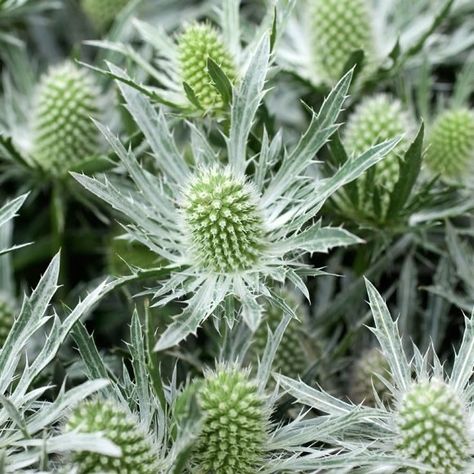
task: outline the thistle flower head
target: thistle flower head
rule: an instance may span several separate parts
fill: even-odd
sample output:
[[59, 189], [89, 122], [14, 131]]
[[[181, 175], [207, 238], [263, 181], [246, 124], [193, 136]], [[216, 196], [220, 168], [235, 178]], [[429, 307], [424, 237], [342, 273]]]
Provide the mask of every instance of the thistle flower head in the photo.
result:
[[[304, 327], [304, 322], [306, 315], [301, 304], [292, 292], [286, 290], [280, 290], [280, 295], [291, 308], [299, 319], [293, 318], [289, 323], [286, 329], [273, 361], [272, 369], [276, 372], [295, 378], [300, 377], [306, 369], [308, 356], [304, 348], [302, 334]], [[251, 363], [256, 363], [258, 358], [261, 358], [268, 340], [268, 330], [274, 333], [281, 321], [284, 315], [282, 309], [268, 302], [264, 308], [264, 312], [262, 321], [254, 335], [254, 339], [251, 349]]]
[[426, 158], [426, 162], [433, 171], [443, 177], [452, 178], [460, 177], [465, 173], [469, 171], [474, 164], [474, 111], [464, 108], [459, 108], [445, 111], [440, 114], [435, 121], [430, 132], [429, 143]]
[[391, 392], [379, 377], [380, 376], [386, 379], [390, 379], [389, 366], [386, 359], [379, 349], [374, 347], [366, 351], [357, 361], [354, 368], [351, 384], [351, 399], [357, 403], [363, 403], [370, 406], [376, 406], [376, 394], [381, 401], [388, 401], [391, 397]]
[[125, 7], [130, 0], [82, 0], [82, 8], [96, 29], [101, 32], [105, 31], [124, 7]]
[[121, 457], [111, 457], [101, 454], [89, 452], [80, 452], [74, 455], [74, 462], [80, 474], [95, 472], [104, 472], [132, 474], [154, 474], [158, 472], [157, 463], [157, 453], [151, 441], [134, 418], [115, 402], [108, 400], [96, 399], [83, 402], [74, 409], [66, 425], [66, 430], [81, 433], [101, 433], [120, 448], [122, 452]]
[[263, 249], [263, 237], [264, 233], [262, 220], [253, 191], [243, 180], [234, 178], [230, 172], [217, 169], [211, 169], [199, 173], [193, 180], [184, 193], [183, 209], [185, 221], [190, 233], [192, 244], [200, 261], [204, 267], [219, 273], [230, 273], [251, 268], [258, 260]]
[[373, 55], [373, 35], [370, 11], [366, 0], [308, 0], [310, 8], [311, 43], [314, 66], [317, 72], [329, 82], [335, 82], [341, 76], [343, 69], [351, 54], [357, 50], [364, 50], [367, 62]]
[[235, 80], [236, 74], [233, 58], [216, 30], [209, 24], [194, 23], [188, 26], [179, 37], [178, 42], [180, 65], [182, 77], [182, 81], [187, 83], [194, 92], [201, 106], [205, 109], [218, 108], [222, 107], [222, 102], [220, 94], [214, 85], [208, 71], [208, 60], [211, 59], [218, 65], [227, 76], [232, 83]]
[[[348, 151], [358, 155], [371, 146], [394, 138], [407, 132], [409, 125], [409, 121], [403, 110], [400, 101], [390, 98], [386, 95], [382, 94], [363, 100], [354, 113], [349, 118], [345, 132], [344, 141]], [[406, 144], [400, 141], [400, 144], [380, 162], [376, 165], [375, 182], [391, 190], [397, 181], [399, 174], [398, 156], [404, 151]]]
[[233, 368], [221, 368], [215, 373], [209, 374], [204, 382], [199, 395], [199, 401], [203, 414], [203, 425], [196, 449], [194, 459], [198, 472], [210, 472], [226, 474], [231, 474], [237, 472], [243, 474], [254, 474], [263, 463], [263, 453], [265, 441], [267, 437], [266, 430], [267, 419], [264, 406], [264, 401], [257, 391], [257, 386], [250, 380], [248, 372]]
[[13, 307], [10, 302], [4, 295], [0, 294], [0, 350], [5, 342], [12, 327], [14, 322], [15, 312]]
[[[420, 462], [432, 468], [434, 472], [441, 474], [455, 474], [463, 471], [469, 457], [469, 447], [465, 413], [461, 402], [455, 392], [445, 382], [435, 379], [415, 383], [404, 396], [400, 405], [397, 418], [399, 433], [399, 439], [398, 448], [403, 456], [412, 460]], [[409, 471], [414, 474], [421, 474], [421, 470], [414, 469]]]
[[87, 73], [70, 62], [66, 62], [58, 66], [52, 67], [43, 77], [37, 93], [34, 115], [34, 133], [33, 156], [37, 163], [45, 170], [52, 174], [65, 174], [73, 167], [89, 156], [97, 152], [99, 141], [99, 134], [90, 117], [98, 113], [97, 103], [99, 98], [97, 90], [91, 78]]

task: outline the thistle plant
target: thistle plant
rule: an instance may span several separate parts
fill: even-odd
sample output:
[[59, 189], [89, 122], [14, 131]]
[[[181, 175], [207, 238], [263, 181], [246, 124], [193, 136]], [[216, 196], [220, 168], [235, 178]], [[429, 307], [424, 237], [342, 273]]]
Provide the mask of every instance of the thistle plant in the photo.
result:
[[79, 452], [74, 455], [74, 463], [79, 473], [99, 472], [103, 471], [110, 472], [145, 474], [153, 474], [157, 472], [159, 451], [154, 447], [151, 436], [142, 429], [136, 419], [115, 401], [97, 398], [82, 403], [75, 407], [68, 419], [65, 429], [66, 432], [83, 433], [102, 433], [104, 437], [114, 443], [120, 450], [121, 456], [110, 456], [92, 452]]
[[[396, 145], [396, 140], [377, 145], [349, 162], [328, 179], [315, 181], [306, 177], [306, 171], [317, 153], [338, 127], [335, 121], [346, 97], [351, 77], [350, 71], [327, 97], [318, 115], [314, 114], [308, 129], [290, 152], [280, 147], [281, 134], [270, 140], [267, 133], [262, 134], [259, 156], [251, 160], [247, 143], [255, 115], [264, 94], [264, 86], [269, 60], [269, 41], [265, 36], [254, 52], [245, 75], [233, 92], [230, 129], [227, 138], [227, 157], [221, 161], [199, 127], [190, 125], [192, 162], [188, 162], [173, 140], [169, 126], [162, 112], [157, 113], [149, 101], [133, 87], [118, 83], [128, 109], [146, 138], [161, 176], [155, 176], [140, 167], [133, 152], [128, 150], [103, 126], [99, 127], [129, 173], [136, 186], [136, 191], [113, 183], [103, 177], [92, 178], [75, 174], [76, 179], [89, 190], [118, 210], [133, 224], [127, 227], [130, 237], [142, 243], [169, 262], [169, 278], [161, 282], [154, 292], [158, 307], [182, 297], [188, 297], [187, 307], [165, 331], [158, 342], [157, 349], [163, 350], [178, 344], [190, 334], [195, 333], [202, 322], [212, 315], [218, 318], [223, 303], [231, 298], [237, 304], [238, 313], [254, 331], [260, 323], [262, 299], [282, 304], [270, 287], [271, 281], [291, 280], [307, 295], [303, 278], [316, 272], [303, 262], [303, 255], [326, 251], [330, 248], [358, 243], [359, 239], [342, 228], [323, 227], [313, 219], [326, 199], [345, 184], [353, 180], [378, 161]], [[272, 164], [281, 161], [277, 171]], [[112, 67], [114, 74], [122, 74]], [[284, 304], [285, 311], [292, 311]]]
[[92, 23], [99, 32], [104, 32], [128, 3], [130, 0], [82, 0], [82, 8]]
[[227, 474], [237, 471], [243, 474], [248, 474], [256, 472], [260, 466], [264, 464], [263, 451], [267, 436], [268, 415], [265, 409], [265, 401], [258, 392], [258, 387], [256, 383], [251, 381], [248, 372], [235, 368], [220, 368], [217, 372], [208, 374], [199, 392], [199, 402], [203, 415], [203, 424], [196, 447], [196, 452], [193, 458], [196, 472], [220, 472]]
[[434, 122], [430, 131], [429, 142], [426, 158], [426, 163], [433, 172], [440, 175], [444, 178], [451, 179], [459, 178], [470, 173], [474, 162], [474, 111], [466, 108], [457, 108], [455, 109], [449, 109], [441, 112]]
[[[347, 463], [354, 469], [382, 469], [388, 473], [403, 471], [417, 474], [426, 471], [438, 473], [467, 473], [473, 470], [472, 451], [472, 435], [470, 424], [473, 389], [470, 381], [474, 363], [473, 341], [474, 335], [474, 318], [466, 319], [464, 337], [455, 358], [451, 373], [448, 377], [437, 356], [428, 352], [423, 355], [414, 346], [414, 358], [409, 363], [397, 325], [392, 319], [384, 301], [372, 284], [367, 281], [367, 289], [375, 326], [373, 330], [389, 366], [388, 375], [379, 377], [393, 398], [391, 405], [384, 405], [379, 398], [376, 408], [357, 406], [341, 401], [327, 393], [280, 375], [276, 376], [279, 383], [299, 401], [328, 414], [335, 424], [353, 414], [357, 419], [353, 420], [351, 429], [346, 427], [335, 437], [345, 449], [355, 452], [362, 450], [353, 464]], [[433, 356], [433, 365], [429, 366], [429, 358]], [[316, 431], [314, 440], [319, 438]]]
[[370, 62], [374, 52], [374, 38], [371, 13], [369, 3], [365, 0], [308, 0], [309, 8], [309, 20], [311, 35], [311, 48], [315, 70], [329, 83], [335, 83], [342, 75], [347, 62], [355, 51], [361, 50], [365, 53], [366, 61]]
[[71, 168], [97, 153], [99, 146], [99, 135], [90, 117], [99, 114], [98, 104], [99, 100], [99, 94], [94, 82], [88, 73], [68, 61], [50, 69], [42, 78], [37, 94], [34, 115], [34, 139], [32, 155], [41, 168], [53, 175], [65, 175]]
[[14, 308], [9, 300], [2, 295], [0, 295], [0, 347], [3, 346], [14, 323]]

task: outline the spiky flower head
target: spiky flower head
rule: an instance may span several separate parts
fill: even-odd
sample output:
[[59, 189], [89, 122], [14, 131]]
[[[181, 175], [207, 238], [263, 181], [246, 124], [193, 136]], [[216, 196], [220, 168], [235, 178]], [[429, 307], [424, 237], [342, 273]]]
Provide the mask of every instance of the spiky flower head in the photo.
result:
[[188, 84], [193, 91], [201, 106], [205, 109], [217, 109], [223, 106], [222, 99], [219, 92], [213, 84], [212, 79], [208, 71], [208, 62], [209, 58], [215, 62], [227, 76], [232, 83], [236, 77], [236, 71], [233, 58], [216, 30], [209, 23], [193, 23], [186, 28], [181, 34], [178, 39], [178, 46], [182, 81]]
[[196, 256], [205, 268], [220, 273], [230, 273], [248, 269], [257, 262], [264, 247], [263, 239], [264, 233], [262, 219], [257, 204], [255, 193], [250, 186], [241, 179], [235, 178], [230, 171], [216, 168], [199, 172], [185, 190], [182, 206], [184, 218]]
[[98, 151], [99, 139], [99, 133], [90, 117], [98, 114], [98, 92], [92, 79], [87, 72], [79, 68], [71, 62], [66, 62], [56, 66], [52, 67], [42, 78], [37, 94], [34, 115], [34, 133], [33, 158], [44, 170], [55, 175], [67, 173], [71, 168]]
[[0, 294], [0, 349], [4, 344], [13, 325], [14, 321], [15, 313], [14, 308], [10, 302], [5, 296]]
[[[292, 292], [286, 290], [280, 290], [280, 295], [291, 308], [299, 319], [293, 318], [289, 323], [286, 329], [273, 361], [272, 370], [291, 377], [296, 378], [302, 376], [308, 364], [307, 363], [308, 356], [304, 347], [303, 338], [304, 322], [306, 315], [300, 302]], [[252, 366], [256, 364], [258, 359], [261, 358], [268, 340], [269, 330], [274, 333], [284, 316], [282, 309], [268, 302], [264, 308], [264, 312], [262, 320], [257, 330], [254, 334], [250, 355]]]
[[380, 378], [381, 377], [390, 381], [390, 375], [388, 362], [382, 353], [378, 348], [374, 347], [364, 352], [357, 361], [354, 368], [351, 384], [351, 399], [357, 403], [363, 403], [370, 406], [376, 406], [376, 394], [382, 402], [390, 400], [391, 396], [391, 392]]
[[366, 63], [373, 57], [374, 41], [370, 10], [366, 0], [309, 0], [309, 19], [311, 31], [311, 42], [313, 62], [317, 72], [327, 81], [332, 83], [341, 77], [344, 67], [353, 52], [357, 50], [363, 50], [366, 56]]
[[82, 7], [84, 11], [96, 29], [100, 32], [105, 31], [124, 7], [125, 7], [130, 0], [83, 0]]
[[137, 420], [123, 408], [114, 401], [99, 399], [83, 402], [74, 409], [66, 425], [66, 430], [82, 433], [101, 433], [120, 448], [122, 453], [120, 457], [113, 457], [90, 452], [79, 452], [74, 455], [74, 462], [79, 474], [94, 473], [153, 474], [158, 473], [157, 461], [157, 452], [148, 436], [141, 428]]
[[[403, 456], [411, 460], [420, 462], [432, 468], [434, 472], [441, 474], [456, 474], [463, 471], [469, 457], [469, 445], [467, 436], [466, 415], [463, 410], [463, 405], [453, 390], [445, 382], [435, 379], [415, 383], [402, 399], [398, 414], [398, 425], [400, 436], [398, 447]], [[415, 474], [421, 474], [421, 470], [414, 469], [408, 472]]]
[[460, 177], [471, 169], [474, 163], [474, 111], [464, 108], [456, 108], [458, 109], [447, 110], [441, 113], [435, 121], [430, 132], [429, 145], [426, 156], [426, 162], [433, 171], [443, 177], [452, 178]]
[[[344, 141], [348, 152], [357, 155], [374, 145], [394, 138], [407, 132], [409, 128], [409, 121], [400, 101], [391, 98], [383, 93], [375, 96], [364, 99], [350, 117], [346, 127]], [[401, 141], [375, 168], [375, 183], [391, 190], [397, 181], [399, 174], [399, 167], [398, 158], [406, 148], [406, 142]]]
[[265, 441], [267, 436], [266, 429], [267, 418], [265, 412], [264, 401], [257, 391], [257, 387], [249, 377], [249, 373], [235, 368], [221, 368], [215, 373], [209, 374], [204, 382], [199, 394], [199, 401], [203, 416], [203, 424], [202, 429], [195, 452], [194, 461], [197, 470], [192, 472], [232, 474], [237, 472], [241, 474], [254, 474], [263, 464], [263, 453]]

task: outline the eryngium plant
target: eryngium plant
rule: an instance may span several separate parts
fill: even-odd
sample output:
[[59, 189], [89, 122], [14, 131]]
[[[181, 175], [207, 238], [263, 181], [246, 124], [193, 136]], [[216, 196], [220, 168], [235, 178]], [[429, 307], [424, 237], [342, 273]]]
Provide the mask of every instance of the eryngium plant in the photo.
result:
[[[170, 278], [161, 282], [154, 294], [158, 306], [188, 296], [187, 307], [167, 329], [158, 342], [157, 349], [162, 350], [179, 343], [191, 333], [195, 333], [201, 323], [212, 314], [218, 315], [222, 304], [230, 298], [238, 302], [238, 312], [253, 331], [258, 327], [261, 317], [261, 304], [265, 299], [282, 304], [271, 288], [272, 281], [284, 282], [287, 278], [307, 295], [302, 277], [322, 273], [304, 263], [303, 257], [308, 254], [327, 251], [333, 247], [360, 243], [358, 238], [341, 228], [323, 227], [313, 219], [327, 198], [345, 184], [355, 179], [396, 145], [397, 140], [378, 145], [349, 161], [328, 179], [316, 180], [308, 177], [307, 172], [317, 153], [339, 126], [336, 120], [346, 97], [351, 78], [350, 71], [338, 84], [327, 98], [318, 114], [314, 113], [308, 129], [292, 150], [283, 149], [280, 133], [271, 140], [265, 130], [262, 134], [258, 156], [248, 149], [247, 143], [257, 110], [264, 95], [264, 86], [269, 60], [269, 40], [265, 37], [259, 44], [251, 59], [246, 75], [233, 91], [230, 129], [226, 141], [226, 157], [219, 156], [200, 129], [190, 124], [192, 160], [188, 160], [177, 147], [163, 113], [157, 113], [149, 101], [135, 89], [119, 83], [129, 111], [144, 134], [161, 175], [156, 177], [140, 166], [134, 153], [128, 150], [103, 126], [99, 126], [132, 178], [135, 187], [113, 183], [106, 177], [91, 178], [75, 174], [77, 180], [120, 212], [133, 223], [127, 227], [131, 238], [138, 240], [169, 262]], [[231, 311], [223, 321], [234, 320], [235, 314]], [[123, 72], [112, 66], [113, 73], [123, 76]]]
[[109, 456], [104, 454], [83, 451], [75, 453], [73, 458], [75, 467], [78, 473], [83, 474], [94, 472], [114, 472], [128, 474], [155, 474], [158, 470], [158, 461], [159, 451], [155, 448], [150, 434], [146, 433], [127, 408], [122, 406], [114, 400], [97, 398], [80, 403], [72, 412], [65, 427], [66, 432], [83, 433], [102, 433], [104, 437], [114, 443], [120, 450], [120, 456]]
[[426, 163], [434, 173], [439, 174], [442, 178], [449, 179], [461, 178], [472, 171], [474, 164], [474, 111], [464, 107], [462, 108], [451, 109], [441, 112], [434, 122], [431, 129], [426, 157]]
[[255, 473], [264, 464], [263, 453], [267, 437], [268, 415], [263, 397], [258, 392], [257, 384], [251, 380], [249, 372], [230, 367], [231, 368], [220, 368], [214, 373], [208, 373], [199, 392], [199, 402], [203, 415], [203, 424], [196, 447], [193, 461], [196, 472], [218, 472], [224, 474], [230, 474], [236, 472], [247, 474]]
[[0, 347], [2, 347], [7, 338], [10, 331], [13, 325], [14, 319], [15, 310], [12, 304], [9, 300], [7, 295], [0, 293]]
[[99, 32], [103, 32], [107, 29], [124, 7], [128, 4], [129, 0], [82, 0], [82, 8], [92, 23]]
[[47, 172], [53, 175], [64, 175], [75, 165], [92, 155], [97, 154], [99, 143], [99, 134], [90, 117], [98, 115], [99, 93], [91, 76], [83, 69], [79, 68], [71, 62], [67, 62], [52, 67], [43, 77], [39, 86], [35, 100], [34, 121], [34, 140], [32, 154], [35, 161]]
[[[276, 376], [279, 382], [300, 402], [311, 406], [329, 415], [335, 423], [351, 414], [360, 418], [352, 421], [352, 427], [343, 429], [335, 438], [350, 451], [362, 450], [352, 468], [363, 468], [392, 473], [403, 471], [415, 474], [430, 472], [441, 474], [467, 474], [473, 471], [474, 463], [472, 456], [473, 438], [471, 427], [473, 388], [471, 381], [474, 363], [474, 316], [466, 320], [464, 336], [450, 375], [446, 375], [438, 358], [428, 352], [423, 356], [415, 346], [411, 363], [405, 353], [397, 325], [392, 319], [384, 301], [372, 284], [366, 282], [375, 327], [373, 331], [390, 368], [387, 376], [379, 375], [380, 379], [390, 392], [393, 402], [386, 406], [379, 400], [376, 408], [358, 406], [339, 400], [331, 395], [280, 375]], [[431, 368], [429, 362], [432, 356], [434, 361]]]

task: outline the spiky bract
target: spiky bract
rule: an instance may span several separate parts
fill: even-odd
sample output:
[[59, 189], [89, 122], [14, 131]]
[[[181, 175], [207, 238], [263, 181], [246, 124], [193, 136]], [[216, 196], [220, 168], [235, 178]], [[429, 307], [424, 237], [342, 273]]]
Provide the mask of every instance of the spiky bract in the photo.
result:
[[263, 464], [263, 451], [266, 438], [266, 424], [267, 420], [264, 407], [264, 401], [257, 391], [257, 387], [249, 378], [248, 372], [233, 368], [220, 368], [217, 373], [208, 374], [199, 394], [199, 401], [203, 416], [203, 425], [196, 449], [194, 459], [197, 473], [254, 474]]
[[474, 111], [464, 108], [459, 108], [445, 111], [438, 116], [433, 125], [430, 133], [429, 144], [426, 157], [426, 162], [433, 171], [443, 177], [452, 178], [459, 177], [470, 170], [474, 164]]
[[[301, 305], [295, 296], [291, 292], [281, 290], [280, 294], [285, 301], [300, 319], [293, 318], [289, 323], [286, 329], [280, 344], [276, 352], [272, 367], [274, 371], [293, 378], [298, 378], [303, 374], [307, 366], [307, 355], [303, 343], [303, 335], [305, 314]], [[251, 362], [256, 365], [257, 360], [261, 358], [268, 340], [269, 330], [274, 333], [284, 316], [283, 311], [274, 305], [267, 303], [265, 306], [264, 315], [257, 331], [255, 332], [251, 350]]]
[[253, 191], [243, 180], [233, 177], [230, 171], [216, 169], [202, 171], [194, 178], [185, 191], [182, 206], [185, 220], [196, 255], [202, 266], [212, 271], [220, 273], [229, 273], [247, 270], [259, 260], [263, 247], [263, 230], [262, 221]]
[[224, 72], [232, 83], [236, 77], [236, 72], [233, 59], [219, 35], [217, 31], [208, 23], [203, 24], [195, 23], [188, 26], [179, 37], [178, 42], [180, 64], [181, 68], [182, 80], [190, 86], [201, 106], [205, 109], [221, 108], [223, 105], [220, 94], [214, 85], [211, 77], [208, 71], [208, 59], [211, 58]]
[[125, 7], [130, 0], [83, 0], [82, 5], [84, 11], [96, 29], [101, 32], [105, 31], [124, 7]]
[[14, 321], [14, 308], [8, 300], [4, 295], [0, 295], [0, 349], [4, 344], [13, 325]]
[[[463, 471], [469, 456], [469, 448], [467, 438], [466, 414], [458, 397], [447, 384], [437, 379], [415, 383], [402, 399], [398, 414], [399, 441], [398, 448], [403, 456], [408, 460], [422, 462], [439, 474], [458, 474]], [[421, 474], [422, 470], [412, 469], [407, 472], [415, 474]]]
[[[409, 127], [409, 121], [402, 108], [400, 101], [393, 99], [386, 95], [381, 94], [366, 99], [359, 105], [348, 121], [345, 132], [344, 141], [348, 152], [357, 155], [362, 153], [373, 145], [389, 140], [406, 133]], [[374, 182], [389, 190], [393, 189], [399, 175], [399, 167], [398, 158], [405, 148], [402, 141], [398, 146], [385, 157], [375, 168]]]
[[74, 409], [66, 425], [67, 432], [72, 430], [82, 433], [101, 433], [121, 449], [122, 453], [121, 457], [110, 457], [105, 455], [89, 452], [80, 452], [74, 455], [74, 462], [80, 474], [92, 473], [153, 474], [158, 473], [157, 461], [157, 452], [148, 436], [140, 427], [137, 421], [123, 408], [113, 401], [100, 399], [83, 402]]
[[97, 115], [99, 95], [92, 79], [87, 72], [70, 62], [66, 62], [58, 66], [52, 67], [43, 77], [37, 93], [34, 117], [34, 136], [33, 157], [40, 167], [52, 174], [65, 174], [74, 166], [93, 154], [98, 152], [99, 132], [91, 120], [91, 116]]
[[388, 401], [391, 397], [391, 392], [380, 378], [381, 377], [389, 381], [391, 380], [389, 369], [389, 364], [384, 356], [378, 348], [373, 348], [366, 351], [362, 355], [357, 361], [354, 368], [351, 384], [351, 399], [357, 403], [363, 403], [370, 406], [376, 406], [376, 394], [381, 401]]
[[373, 35], [370, 11], [366, 0], [309, 0], [309, 6], [312, 54], [316, 72], [329, 82], [335, 82], [341, 77], [345, 65], [353, 52], [363, 50], [366, 56], [366, 63], [373, 57]]

